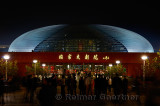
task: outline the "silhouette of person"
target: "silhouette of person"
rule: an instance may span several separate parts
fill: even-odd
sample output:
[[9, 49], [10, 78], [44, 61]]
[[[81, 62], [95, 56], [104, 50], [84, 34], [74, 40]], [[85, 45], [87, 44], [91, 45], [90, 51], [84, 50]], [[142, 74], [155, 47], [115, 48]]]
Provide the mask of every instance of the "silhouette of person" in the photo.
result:
[[105, 79], [104, 74], [101, 79], [101, 93], [104, 94], [106, 93], [106, 77]]
[[66, 76], [62, 75], [61, 84], [61, 93], [62, 97], [65, 97], [65, 77]]
[[39, 92], [38, 96], [37, 94], [38, 101], [39, 99], [40, 106], [53, 106], [54, 104], [55, 98], [55, 94], [56, 96], [54, 89], [53, 91], [54, 87], [52, 84], [52, 79], [44, 79], [47, 81], [43, 81], [46, 83], [43, 83], [43, 85], [40, 91]]
[[31, 80], [31, 84], [30, 95], [30, 102], [32, 103], [34, 98], [34, 94], [36, 90], [37, 86], [38, 88], [38, 83], [39, 79], [37, 77], [33, 77]]
[[[32, 75], [28, 75], [26, 81], [26, 92], [25, 99], [27, 100], [30, 98], [32, 86]], [[31, 100], [29, 100], [29, 101], [30, 101]]]
[[86, 91], [86, 95], [88, 95], [91, 90], [91, 75], [89, 73], [85, 80]]
[[80, 94], [84, 94], [84, 82], [83, 77], [80, 77], [79, 84], [79, 86]]
[[95, 91], [96, 99], [100, 99], [99, 96], [100, 98], [99, 94], [100, 96], [100, 88], [101, 90], [100, 85], [101, 87], [100, 80], [100, 76], [99, 78], [97, 74], [95, 80]]
[[76, 96], [76, 89], [77, 87], [76, 82], [77, 84], [74, 73], [71, 78], [70, 89], [71, 95], [73, 95], [73, 92]]
[[69, 75], [67, 81], [67, 89], [69, 95], [71, 92], [70, 93], [71, 89], [71, 75]]
[[108, 80], [108, 90], [111, 95], [112, 82], [112, 80], [111, 75]]
[[4, 104], [4, 85], [3, 76], [0, 76], [0, 100], [1, 104]]
[[56, 95], [57, 91], [57, 77], [54, 73], [51, 78], [51, 80], [52, 84], [51, 84], [53, 88], [53, 90], [55, 93]]
[[91, 94], [94, 95], [94, 89], [95, 83], [93, 77], [91, 77]]
[[125, 75], [124, 78], [122, 81], [123, 94], [123, 95], [127, 95], [128, 85], [128, 80]]
[[117, 73], [116, 74], [116, 75], [113, 79], [113, 86], [114, 94], [116, 98], [115, 103], [119, 102], [118, 97], [120, 95], [122, 87], [122, 81], [119, 77]]

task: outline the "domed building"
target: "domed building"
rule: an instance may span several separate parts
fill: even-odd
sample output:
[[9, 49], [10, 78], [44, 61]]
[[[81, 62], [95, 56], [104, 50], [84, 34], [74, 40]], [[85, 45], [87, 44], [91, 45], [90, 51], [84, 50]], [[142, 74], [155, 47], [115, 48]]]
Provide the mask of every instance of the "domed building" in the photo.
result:
[[113, 26], [105, 25], [98, 25], [94, 24], [92, 25], [55, 25], [39, 28], [25, 33], [20, 36], [14, 40], [10, 46], [8, 51], [11, 52], [33, 52], [31, 51], [38, 52], [154, 52], [153, 48], [149, 41], [140, 35], [134, 32], [121, 28]]
[[[12, 57], [11, 60], [17, 60], [18, 64], [19, 72], [20, 75], [25, 75], [26, 70], [25, 66], [33, 64], [33, 60], [35, 59], [40, 62], [46, 64], [49, 69], [51, 73], [58, 72], [62, 73], [65, 69], [72, 73], [71, 71], [77, 70], [78, 71], [83, 71], [88, 70], [93, 73], [99, 71], [107, 72], [107, 68], [109, 64], [117, 65], [116, 64], [117, 59], [125, 67], [128, 76], [133, 76], [142, 75], [142, 68], [143, 62], [141, 58], [144, 55], [149, 56], [150, 59], [156, 55], [152, 46], [149, 41], [142, 36], [134, 32], [121, 28], [113, 26], [105, 25], [92, 24], [88, 25], [70, 25], [64, 24], [60, 25], [56, 25], [48, 26], [32, 30], [23, 34], [14, 40], [10, 46], [8, 54]], [[1, 57], [5, 54], [0, 53]]]

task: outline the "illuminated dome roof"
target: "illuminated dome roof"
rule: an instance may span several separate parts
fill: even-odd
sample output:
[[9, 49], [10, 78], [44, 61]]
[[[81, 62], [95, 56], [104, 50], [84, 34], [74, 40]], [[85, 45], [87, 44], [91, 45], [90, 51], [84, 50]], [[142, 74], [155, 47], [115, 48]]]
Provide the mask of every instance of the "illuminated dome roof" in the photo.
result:
[[49, 26], [36, 29], [25, 33], [20, 36], [14, 40], [10, 46], [8, 51], [11, 52], [29, 52], [33, 51], [38, 52], [44, 51], [45, 52], [154, 52], [152, 45], [145, 38], [138, 34], [134, 32], [121, 28], [113, 26], [105, 25], [51, 25], [53, 26]]

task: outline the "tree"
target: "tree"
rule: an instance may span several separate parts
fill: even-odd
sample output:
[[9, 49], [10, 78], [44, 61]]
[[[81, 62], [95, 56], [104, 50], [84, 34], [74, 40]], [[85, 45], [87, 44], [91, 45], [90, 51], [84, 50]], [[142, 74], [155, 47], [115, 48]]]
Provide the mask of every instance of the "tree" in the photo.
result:
[[[157, 56], [155, 57], [151, 60], [147, 60], [146, 63], [146, 68], [145, 66], [146, 73], [146, 77], [154, 77], [155, 75], [160, 75], [156, 73], [160, 73], [160, 49], [158, 53], [157, 51]], [[160, 76], [158, 76], [158, 77], [159, 77]]]
[[108, 74], [110, 76], [114, 76], [116, 72], [119, 76], [122, 76], [127, 75], [126, 70], [125, 66], [124, 68], [123, 65], [119, 64], [120, 65], [114, 65], [111, 67], [107, 66]]
[[[18, 68], [17, 65], [17, 61], [7, 61], [7, 75], [12, 77], [17, 75]], [[0, 75], [5, 75], [6, 69], [6, 63], [5, 59], [1, 58], [0, 63]]]
[[[36, 75], [40, 75], [45, 76], [48, 74], [48, 67], [46, 66], [43, 70], [43, 66], [42, 68], [41, 64], [39, 60], [36, 64]], [[27, 69], [26, 74], [27, 75], [34, 75], [35, 71], [35, 63], [31, 63], [33, 64], [30, 66], [26, 65], [26, 71]]]

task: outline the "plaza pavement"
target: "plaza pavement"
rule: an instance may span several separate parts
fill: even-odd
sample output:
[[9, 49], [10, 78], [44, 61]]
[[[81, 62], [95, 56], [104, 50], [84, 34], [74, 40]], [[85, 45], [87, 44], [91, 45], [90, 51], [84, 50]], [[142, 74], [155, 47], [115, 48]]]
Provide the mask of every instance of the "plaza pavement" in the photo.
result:
[[[68, 95], [68, 97], [63, 99], [61, 98], [57, 99], [55, 102], [55, 106], [79, 106], [81, 105], [86, 106], [90, 105], [95, 106], [144, 106], [145, 104], [145, 96], [143, 95], [140, 96], [140, 101], [139, 103], [137, 99], [132, 97], [125, 101], [123, 100], [121, 100], [121, 102], [117, 104], [114, 103], [112, 99], [108, 99], [106, 96], [108, 95], [102, 95], [101, 99], [99, 100], [95, 100], [93, 96], [92, 95], [92, 99], [90, 95], [88, 97], [90, 98], [86, 99], [83, 98], [79, 99], [78, 99], [72, 96], [73, 95]], [[18, 90], [14, 92], [6, 93], [4, 94], [4, 98], [5, 104], [0, 104], [0, 106], [40, 106], [39, 103], [39, 102], [36, 97], [36, 95], [35, 94], [33, 103], [29, 103], [29, 101], [25, 99], [25, 92], [26, 94], [25, 90], [27, 90], [23, 87], [20, 87], [20, 90]], [[129, 91], [128, 95], [130, 96], [128, 97], [135, 96], [136, 96], [135, 92]], [[61, 96], [59, 95], [61, 90], [60, 91], [60, 86], [58, 86], [57, 89], [57, 96]], [[37, 94], [40, 89], [40, 86], [39, 88], [37, 88], [36, 92]], [[111, 92], [111, 95], [113, 95], [113, 92]], [[78, 89], [77, 92], [79, 92]], [[67, 90], [66, 91], [67, 93]]]

